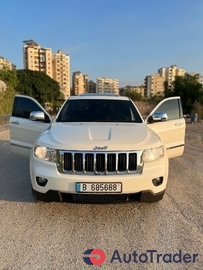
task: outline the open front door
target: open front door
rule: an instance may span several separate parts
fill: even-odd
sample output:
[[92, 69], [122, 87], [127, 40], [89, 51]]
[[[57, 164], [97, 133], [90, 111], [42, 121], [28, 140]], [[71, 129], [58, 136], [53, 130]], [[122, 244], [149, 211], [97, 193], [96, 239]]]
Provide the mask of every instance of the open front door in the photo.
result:
[[185, 136], [185, 120], [183, 117], [182, 106], [181, 102], [180, 97], [170, 97], [172, 98], [167, 98], [163, 100], [155, 107], [146, 120], [148, 127], [152, 129], [160, 138], [166, 147], [168, 156], [169, 158], [176, 157], [182, 155], [184, 150]]
[[[10, 118], [10, 143], [12, 152], [28, 156], [30, 155], [30, 150], [32, 147], [39, 134], [46, 130], [50, 126], [51, 122], [51, 117], [47, 113], [43, 107], [34, 99], [26, 96], [16, 95], [14, 101], [12, 115]], [[45, 120], [39, 121], [33, 121], [29, 119], [30, 115], [32, 111], [39, 111], [43, 112], [45, 116]]]

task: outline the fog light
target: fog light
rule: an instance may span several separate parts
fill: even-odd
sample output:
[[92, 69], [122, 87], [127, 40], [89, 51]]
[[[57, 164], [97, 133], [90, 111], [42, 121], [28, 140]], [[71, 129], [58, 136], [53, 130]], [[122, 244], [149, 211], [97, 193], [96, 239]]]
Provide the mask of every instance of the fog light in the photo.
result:
[[162, 184], [163, 182], [163, 177], [159, 177], [152, 179], [152, 181], [154, 186], [158, 186]]
[[36, 181], [39, 186], [43, 186], [43, 187], [47, 184], [48, 180], [46, 178], [40, 177], [36, 177]]

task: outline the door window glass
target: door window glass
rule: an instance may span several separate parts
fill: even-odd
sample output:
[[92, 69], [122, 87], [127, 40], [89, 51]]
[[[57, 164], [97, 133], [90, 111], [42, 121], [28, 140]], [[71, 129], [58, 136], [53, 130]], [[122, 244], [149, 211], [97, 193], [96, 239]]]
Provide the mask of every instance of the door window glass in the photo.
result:
[[157, 112], [162, 113], [166, 113], [168, 117], [168, 120], [172, 120], [181, 118], [180, 113], [179, 103], [178, 99], [172, 99], [174, 100], [170, 100], [166, 101], [160, 105], [158, 109], [154, 112], [159, 113]]
[[29, 119], [30, 112], [35, 111], [42, 111], [42, 110], [33, 100], [26, 98], [20, 97], [16, 97], [15, 100], [13, 109], [12, 116], [23, 118], [25, 118]]

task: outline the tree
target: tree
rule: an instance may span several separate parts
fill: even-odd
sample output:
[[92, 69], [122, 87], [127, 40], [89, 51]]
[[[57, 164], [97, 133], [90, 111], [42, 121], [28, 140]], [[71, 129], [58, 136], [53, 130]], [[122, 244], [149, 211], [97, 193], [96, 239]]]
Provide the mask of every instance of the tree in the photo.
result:
[[183, 76], [176, 76], [171, 89], [167, 88], [165, 88], [165, 97], [176, 96], [180, 96], [181, 98], [182, 103], [183, 107], [183, 110], [185, 114], [189, 113], [193, 110], [195, 102], [200, 102], [198, 103], [203, 104], [203, 88], [202, 84], [198, 81], [199, 76], [198, 74], [194, 75], [191, 75], [187, 73]]
[[128, 97], [134, 101], [141, 101], [142, 99], [142, 95], [141, 94], [136, 92], [137, 91], [127, 91], [123, 94]]
[[6, 90], [1, 92], [0, 95], [0, 115], [5, 114], [11, 114], [13, 105], [13, 103], [15, 95], [15, 90], [10, 87], [7, 87]]
[[7, 86], [12, 88], [12, 90], [13, 88], [14, 90], [17, 85], [18, 81], [17, 77], [17, 73], [15, 69], [14, 70], [10, 70], [6, 67], [4, 65], [3, 69], [0, 70], [0, 80], [1, 80], [6, 83]]
[[54, 103], [54, 101], [61, 97], [60, 88], [59, 83], [54, 80], [44, 73], [43, 72], [28, 70], [17, 70], [17, 73], [18, 83], [16, 87], [16, 91], [21, 94], [30, 96], [34, 98], [40, 103], [43, 105], [47, 102]]
[[2, 88], [0, 94], [0, 115], [3, 114], [10, 114], [12, 110], [13, 102], [15, 94], [15, 88], [18, 82], [17, 79], [17, 75], [16, 70], [10, 70], [6, 67], [2, 67], [4, 68], [0, 70], [0, 80], [4, 82], [6, 85], [5, 89]]
[[148, 101], [159, 103], [160, 101], [164, 99], [164, 96], [162, 92], [157, 92], [157, 93], [153, 95], [149, 98], [148, 97]]

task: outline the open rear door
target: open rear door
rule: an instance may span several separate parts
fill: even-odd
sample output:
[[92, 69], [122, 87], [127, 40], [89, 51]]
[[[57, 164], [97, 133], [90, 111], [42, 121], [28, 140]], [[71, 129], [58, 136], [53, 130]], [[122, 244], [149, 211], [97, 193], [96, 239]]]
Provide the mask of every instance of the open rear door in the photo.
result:
[[[155, 107], [146, 120], [145, 120], [149, 128], [153, 130], [160, 138], [166, 147], [168, 156], [170, 158], [179, 156], [183, 154], [185, 141], [185, 120], [183, 116], [182, 106], [181, 102], [180, 97], [171, 97], [163, 100]], [[165, 114], [167, 115], [167, 119], [164, 119], [156, 121], [149, 121], [156, 115], [163, 115]]]

